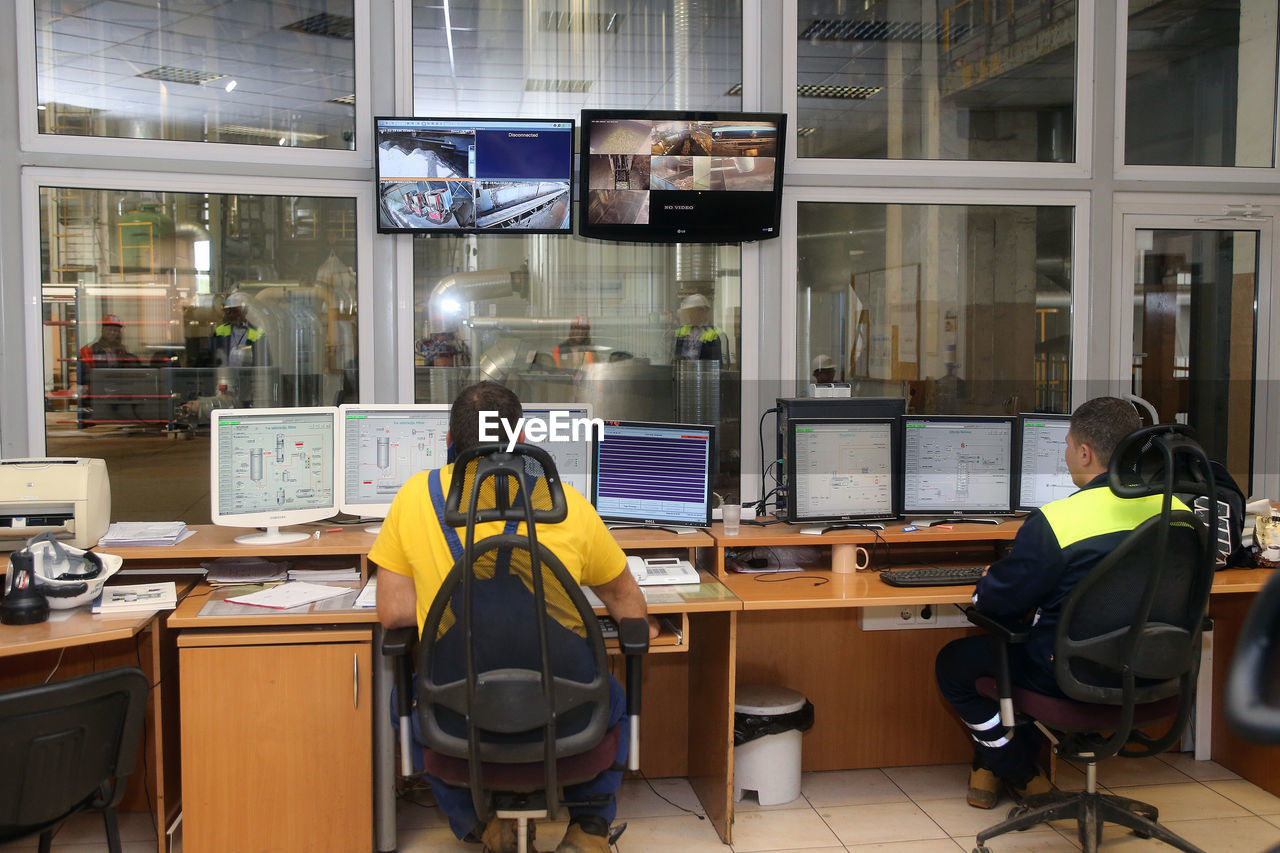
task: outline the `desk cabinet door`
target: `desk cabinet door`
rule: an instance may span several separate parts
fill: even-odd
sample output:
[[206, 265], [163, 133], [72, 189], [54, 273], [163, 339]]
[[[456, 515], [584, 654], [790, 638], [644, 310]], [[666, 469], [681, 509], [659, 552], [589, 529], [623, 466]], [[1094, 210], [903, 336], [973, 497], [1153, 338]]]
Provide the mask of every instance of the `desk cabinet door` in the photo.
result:
[[269, 851], [350, 852], [372, 849], [371, 688], [371, 649], [368, 642], [312, 643], [301, 645], [231, 645], [180, 649], [184, 821], [183, 842], [187, 853], [265, 853]]

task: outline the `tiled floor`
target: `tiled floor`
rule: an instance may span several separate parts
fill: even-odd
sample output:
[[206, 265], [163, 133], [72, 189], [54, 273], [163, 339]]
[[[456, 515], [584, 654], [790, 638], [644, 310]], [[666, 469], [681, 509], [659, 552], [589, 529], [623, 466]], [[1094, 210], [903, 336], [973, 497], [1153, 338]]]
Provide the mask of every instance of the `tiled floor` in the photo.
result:
[[[749, 799], [738, 804], [732, 849], [721, 844], [708, 822], [681, 809], [700, 813], [700, 804], [683, 778], [625, 782], [619, 798], [619, 820], [629, 823], [616, 848], [619, 853], [786, 853], [799, 850], [910, 853], [956, 853], [973, 850], [975, 833], [1005, 817], [1008, 801], [990, 812], [970, 808], [962, 798], [968, 769], [962, 765], [805, 773], [801, 798], [783, 806], [761, 807]], [[1099, 783], [1112, 792], [1150, 802], [1160, 808], [1162, 823], [1209, 853], [1261, 853], [1280, 843], [1280, 800], [1211, 762], [1196, 762], [1186, 755], [1167, 755], [1156, 759], [1107, 761], [1099, 769]], [[456, 841], [426, 792], [418, 792], [425, 805], [403, 799], [398, 806], [399, 853], [479, 853], [479, 847]], [[1078, 851], [1074, 823], [1059, 823], [991, 840], [992, 853], [1048, 853]], [[84, 815], [70, 822], [55, 839], [54, 849], [74, 853], [105, 853], [100, 818]], [[121, 815], [124, 853], [150, 853], [155, 850], [150, 820], [142, 813]], [[1152, 840], [1142, 840], [1117, 827], [1106, 828], [1103, 846], [1105, 853], [1173, 849]], [[552, 851], [565, 830], [562, 823], [539, 825], [535, 848], [540, 851]], [[1081, 770], [1059, 764], [1059, 785], [1069, 789], [1083, 786]], [[0, 847], [0, 853], [35, 851], [35, 837]]]

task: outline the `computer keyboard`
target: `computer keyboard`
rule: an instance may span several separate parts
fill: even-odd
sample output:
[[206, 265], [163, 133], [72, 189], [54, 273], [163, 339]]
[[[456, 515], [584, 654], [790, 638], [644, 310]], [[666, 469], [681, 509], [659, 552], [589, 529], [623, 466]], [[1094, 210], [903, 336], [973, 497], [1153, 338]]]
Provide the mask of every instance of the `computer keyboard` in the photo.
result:
[[880, 579], [887, 584], [900, 587], [968, 585], [975, 585], [985, 572], [986, 566], [946, 566], [885, 571], [879, 574]]

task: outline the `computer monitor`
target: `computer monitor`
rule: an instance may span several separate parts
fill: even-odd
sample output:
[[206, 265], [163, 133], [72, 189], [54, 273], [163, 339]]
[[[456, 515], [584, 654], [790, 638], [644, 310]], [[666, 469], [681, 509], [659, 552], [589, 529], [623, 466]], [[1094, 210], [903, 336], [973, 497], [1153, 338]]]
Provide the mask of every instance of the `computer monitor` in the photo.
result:
[[[446, 465], [449, 404], [398, 405], [388, 404], [346, 404], [339, 407], [338, 470], [341, 476], [338, 509], [348, 514], [381, 518], [388, 513], [393, 499], [400, 488], [414, 473]], [[378, 532], [375, 525], [368, 532]]]
[[1012, 513], [1014, 417], [946, 416], [908, 416], [903, 418], [903, 513], [909, 515], [943, 515], [934, 524], [945, 521], [996, 521], [982, 516]]
[[547, 438], [537, 441], [530, 440], [526, 430], [526, 442], [547, 451], [555, 463], [561, 482], [572, 486], [584, 496], [590, 495], [591, 458], [593, 441], [596, 429], [587, 427], [587, 422], [593, 421], [593, 405], [586, 403], [526, 403], [521, 406], [526, 423], [536, 418], [548, 425]]
[[337, 512], [337, 493], [335, 473], [337, 423], [337, 409], [332, 407], [265, 409], [224, 409], [211, 412], [211, 494], [212, 522], [216, 525], [235, 527], [267, 527], [266, 532], [235, 537], [237, 543], [263, 545], [285, 544], [305, 540], [308, 533], [281, 533], [280, 526], [323, 520]]
[[776, 401], [777, 409], [776, 459], [781, 460], [777, 477], [777, 486], [775, 502], [777, 517], [786, 516], [788, 501], [788, 424], [791, 418], [895, 419], [895, 432], [899, 432], [897, 421], [906, 411], [906, 399], [902, 397], [861, 397], [821, 398], [809, 397], [787, 398], [778, 397]]
[[1066, 438], [1070, 423], [1070, 414], [1052, 414], [1023, 413], [1018, 416], [1020, 441], [1019, 458], [1019, 483], [1016, 507], [1019, 511], [1029, 511], [1074, 493], [1078, 488], [1072, 480], [1065, 461]]
[[788, 447], [790, 499], [787, 506], [787, 520], [792, 523], [826, 521], [857, 526], [856, 522], [892, 518], [897, 514], [895, 466], [898, 455], [896, 421], [892, 419], [827, 419], [793, 418], [788, 421]]
[[715, 450], [716, 426], [614, 421], [605, 420], [603, 431], [593, 447], [591, 494], [592, 502], [600, 516], [613, 527], [656, 527], [678, 532], [689, 532], [711, 524], [711, 499], [710, 476]]

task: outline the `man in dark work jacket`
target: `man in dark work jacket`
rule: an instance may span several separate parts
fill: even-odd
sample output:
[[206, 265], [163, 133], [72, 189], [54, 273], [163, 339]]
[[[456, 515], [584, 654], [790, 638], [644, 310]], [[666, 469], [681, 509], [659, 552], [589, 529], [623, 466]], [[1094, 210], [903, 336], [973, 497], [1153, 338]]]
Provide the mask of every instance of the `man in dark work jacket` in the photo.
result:
[[[1107, 485], [1110, 457], [1121, 439], [1142, 425], [1131, 403], [1115, 397], [1099, 397], [1082, 404], [1072, 415], [1065, 456], [1067, 466], [1078, 491], [1027, 515], [1008, 555], [993, 563], [977, 586], [972, 601], [979, 611], [1006, 624], [1020, 621], [1030, 626], [1028, 643], [1009, 647], [1010, 669], [1014, 685], [1061, 697], [1054, 672], [1052, 654], [1058, 616], [1073, 588], [1141, 523], [1161, 511], [1162, 496], [1126, 499], [1115, 496]], [[936, 661], [936, 675], [942, 695], [953, 705], [975, 741], [975, 757], [968, 790], [969, 805], [990, 809], [998, 803], [1002, 782], [1017, 797], [1049, 791], [1051, 784], [1035, 767], [1041, 739], [1033, 725], [1019, 726], [1011, 736], [1000, 723], [998, 702], [976, 692], [975, 680], [996, 673], [993, 645], [986, 635], [956, 639], [941, 650]], [[1174, 509], [1186, 509], [1177, 500]]]

